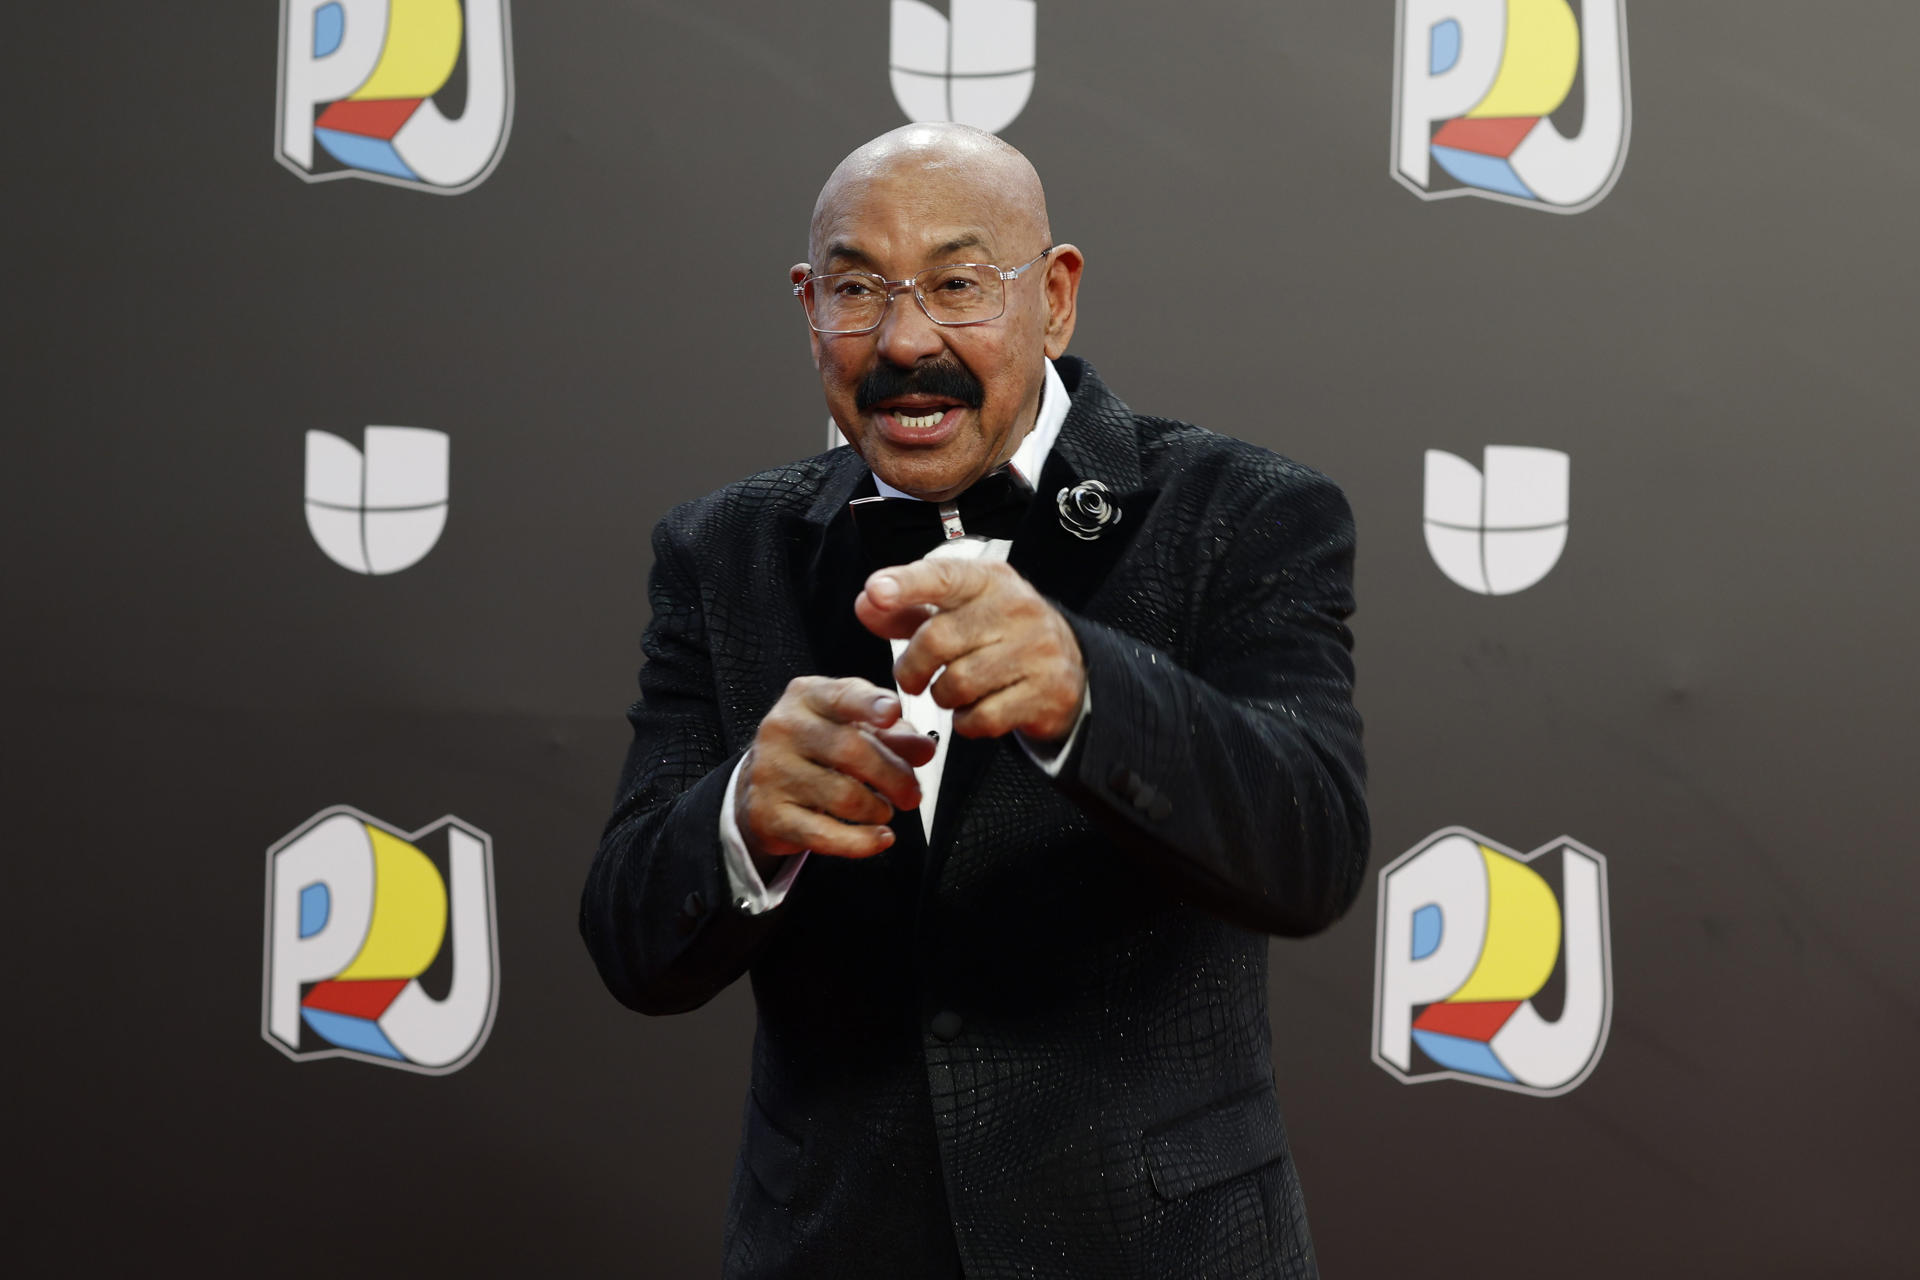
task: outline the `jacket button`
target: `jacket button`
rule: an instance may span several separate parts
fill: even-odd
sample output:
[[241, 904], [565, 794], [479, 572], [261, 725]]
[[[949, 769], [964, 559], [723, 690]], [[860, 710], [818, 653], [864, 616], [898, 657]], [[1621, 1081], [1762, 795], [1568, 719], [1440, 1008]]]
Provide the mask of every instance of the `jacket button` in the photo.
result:
[[674, 923], [676, 933], [683, 938], [690, 937], [697, 929], [699, 920], [706, 913], [706, 905], [701, 894], [696, 891], [689, 894], [684, 901], [680, 912], [676, 915]]
[[933, 1017], [930, 1026], [932, 1034], [942, 1042], [950, 1042], [959, 1036], [963, 1027], [963, 1020], [956, 1012], [949, 1010], [942, 1010]]
[[1172, 805], [1169, 799], [1152, 786], [1143, 783], [1133, 795], [1132, 800], [1133, 806], [1151, 820], [1163, 821], [1172, 813]]
[[1111, 772], [1108, 779], [1109, 788], [1119, 794], [1130, 797], [1137, 796], [1144, 784], [1137, 774], [1123, 766], [1116, 766]]

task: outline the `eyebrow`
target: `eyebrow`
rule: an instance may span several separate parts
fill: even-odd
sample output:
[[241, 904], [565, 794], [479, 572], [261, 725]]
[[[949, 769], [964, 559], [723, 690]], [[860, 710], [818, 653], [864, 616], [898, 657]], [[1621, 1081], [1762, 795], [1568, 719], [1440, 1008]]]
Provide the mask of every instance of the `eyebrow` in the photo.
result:
[[975, 247], [984, 247], [985, 242], [981, 236], [975, 233], [968, 233], [938, 247], [933, 253], [936, 258], [968, 248]]
[[875, 265], [870, 257], [859, 249], [844, 242], [835, 242], [828, 250], [823, 261], [827, 265], [846, 263], [860, 264], [870, 269]]
[[[830, 245], [823, 261], [825, 265], [856, 264], [877, 274], [882, 274], [873, 259], [862, 250], [844, 241], [837, 241]], [[936, 247], [929, 256], [936, 264], [950, 255], [965, 249], [985, 246], [985, 240], [977, 233], [969, 232]]]

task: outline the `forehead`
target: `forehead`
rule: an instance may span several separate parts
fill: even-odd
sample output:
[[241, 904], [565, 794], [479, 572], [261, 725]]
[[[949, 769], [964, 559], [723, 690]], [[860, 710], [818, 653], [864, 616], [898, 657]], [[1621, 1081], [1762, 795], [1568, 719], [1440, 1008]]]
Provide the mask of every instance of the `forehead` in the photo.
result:
[[956, 252], [974, 260], [990, 260], [1007, 240], [1012, 218], [1006, 201], [975, 176], [950, 170], [913, 168], [849, 178], [827, 195], [814, 222], [811, 248], [818, 266], [842, 261], [895, 271], [950, 260]]

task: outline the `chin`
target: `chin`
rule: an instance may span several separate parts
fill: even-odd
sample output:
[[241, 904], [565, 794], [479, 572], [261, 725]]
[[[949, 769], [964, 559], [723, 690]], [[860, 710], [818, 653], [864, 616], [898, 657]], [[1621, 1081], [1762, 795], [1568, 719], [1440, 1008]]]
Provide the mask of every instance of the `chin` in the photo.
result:
[[896, 456], [868, 461], [877, 476], [893, 487], [918, 496], [948, 495], [965, 487], [972, 473], [963, 461], [928, 458], [901, 458]]
[[909, 466], [897, 467], [875, 468], [876, 474], [890, 485], [915, 496], [931, 498], [936, 495], [943, 495], [962, 486], [963, 482], [951, 470]]
[[966, 483], [971, 467], [977, 460], [963, 455], [965, 451], [953, 447], [958, 441], [949, 441], [946, 447], [935, 449], [903, 448], [881, 437], [878, 432], [864, 433], [859, 437], [848, 437], [855, 450], [874, 473], [892, 486], [911, 492], [939, 491]]

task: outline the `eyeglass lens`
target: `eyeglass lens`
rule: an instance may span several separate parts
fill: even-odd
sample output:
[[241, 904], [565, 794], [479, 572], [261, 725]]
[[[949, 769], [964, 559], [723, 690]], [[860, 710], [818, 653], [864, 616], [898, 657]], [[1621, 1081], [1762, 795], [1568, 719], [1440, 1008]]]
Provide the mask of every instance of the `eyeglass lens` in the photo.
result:
[[[979, 323], [997, 318], [1004, 311], [1005, 287], [996, 267], [985, 265], [957, 265], [926, 270], [909, 281], [930, 318], [941, 324]], [[811, 319], [815, 328], [830, 331], [858, 331], [878, 326], [888, 304], [888, 293], [874, 276], [861, 273], [837, 273], [813, 278], [805, 294]]]

